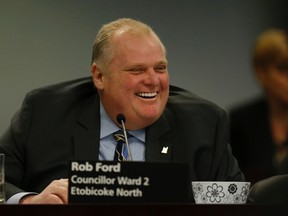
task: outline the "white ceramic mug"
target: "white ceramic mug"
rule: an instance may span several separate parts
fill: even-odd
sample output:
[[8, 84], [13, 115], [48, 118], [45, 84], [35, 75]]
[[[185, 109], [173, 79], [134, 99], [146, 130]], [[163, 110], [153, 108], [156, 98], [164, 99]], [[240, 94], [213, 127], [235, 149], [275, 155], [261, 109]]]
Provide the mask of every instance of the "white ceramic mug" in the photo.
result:
[[192, 187], [194, 199], [196, 204], [246, 204], [247, 199], [250, 189], [250, 182], [240, 182], [218, 181], [192, 181]]

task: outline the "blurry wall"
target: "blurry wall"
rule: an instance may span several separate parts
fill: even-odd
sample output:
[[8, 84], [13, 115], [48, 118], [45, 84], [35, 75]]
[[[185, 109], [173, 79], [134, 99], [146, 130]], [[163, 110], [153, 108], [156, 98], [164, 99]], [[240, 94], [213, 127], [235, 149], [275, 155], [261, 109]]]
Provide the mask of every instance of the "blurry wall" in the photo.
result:
[[12, 116], [19, 107], [26, 93], [30, 90], [48, 84], [84, 76], [90, 76], [90, 69], [91, 49], [94, 38], [101, 25], [120, 17], [132, 17], [145, 22], [152, 26], [162, 39], [168, 50], [169, 70], [172, 84], [178, 85], [188, 89], [199, 95], [216, 103], [226, 110], [232, 105], [254, 96], [260, 92], [252, 74], [250, 63], [250, 53], [251, 47], [256, 37], [260, 32], [269, 27], [287, 27], [287, 4], [285, 0], [164, 0], [25, 0], [0, 0], [0, 133], [2, 133], [8, 125]]

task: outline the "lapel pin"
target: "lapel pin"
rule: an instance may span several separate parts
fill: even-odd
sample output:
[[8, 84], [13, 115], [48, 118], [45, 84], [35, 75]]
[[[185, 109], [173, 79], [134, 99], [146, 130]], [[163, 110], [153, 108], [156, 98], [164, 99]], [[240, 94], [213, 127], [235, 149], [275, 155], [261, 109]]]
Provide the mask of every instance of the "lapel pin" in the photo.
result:
[[167, 147], [163, 147], [161, 153], [163, 154], [167, 154], [168, 152], [168, 145]]

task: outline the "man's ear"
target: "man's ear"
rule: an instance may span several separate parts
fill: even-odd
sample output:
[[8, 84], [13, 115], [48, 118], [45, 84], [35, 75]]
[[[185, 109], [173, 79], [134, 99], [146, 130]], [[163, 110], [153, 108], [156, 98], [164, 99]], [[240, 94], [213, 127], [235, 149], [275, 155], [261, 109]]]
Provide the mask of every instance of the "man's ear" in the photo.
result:
[[91, 67], [92, 78], [93, 82], [97, 89], [103, 89], [104, 85], [103, 84], [103, 75], [101, 70], [97, 64], [95, 63], [93, 63]]

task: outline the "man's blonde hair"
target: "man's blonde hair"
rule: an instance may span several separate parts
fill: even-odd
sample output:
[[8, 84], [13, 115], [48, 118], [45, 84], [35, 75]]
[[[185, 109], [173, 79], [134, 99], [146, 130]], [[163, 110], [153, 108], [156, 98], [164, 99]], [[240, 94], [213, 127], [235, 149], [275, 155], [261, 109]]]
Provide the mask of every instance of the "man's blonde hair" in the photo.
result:
[[94, 62], [103, 68], [107, 68], [107, 66], [110, 62], [115, 54], [114, 49], [111, 38], [117, 31], [122, 30], [126, 33], [138, 35], [151, 35], [158, 39], [165, 53], [165, 48], [161, 41], [154, 31], [153, 31], [151, 27], [144, 23], [130, 18], [122, 18], [117, 20], [116, 20], [102, 26], [97, 35], [93, 45], [92, 60], [92, 64]]

